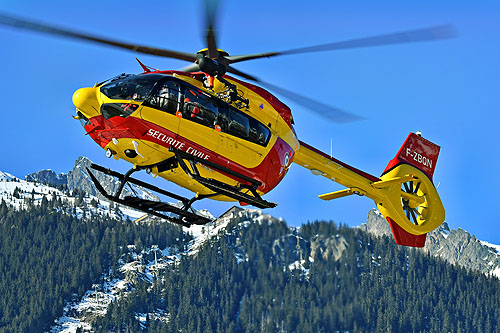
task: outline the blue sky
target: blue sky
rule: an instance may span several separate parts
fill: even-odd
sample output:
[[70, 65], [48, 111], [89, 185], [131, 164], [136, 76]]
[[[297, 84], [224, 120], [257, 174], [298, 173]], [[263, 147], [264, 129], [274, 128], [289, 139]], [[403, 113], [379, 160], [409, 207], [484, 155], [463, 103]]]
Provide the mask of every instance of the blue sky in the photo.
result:
[[[446, 219], [452, 228], [464, 228], [481, 239], [500, 244], [500, 219], [495, 209], [499, 198], [500, 179], [497, 175], [500, 163], [497, 131], [500, 109], [498, 89], [500, 49], [500, 3], [493, 1], [424, 1], [412, 2], [390, 1], [354, 1], [344, 2], [322, 1], [223, 1], [220, 16], [218, 46], [234, 55], [287, 49], [449, 23], [456, 25], [460, 37], [451, 40], [297, 55], [251, 61], [234, 66], [268, 82], [363, 116], [366, 120], [346, 125], [327, 123], [302, 107], [283, 99], [293, 110], [298, 138], [328, 153], [332, 139], [334, 157], [377, 176], [396, 153], [410, 131], [420, 130], [426, 138], [442, 146], [434, 178], [446, 210]], [[179, 69], [187, 64], [180, 61], [140, 55], [111, 48], [0, 27], [2, 114], [0, 140], [3, 151], [0, 169], [20, 177], [47, 167], [59, 172], [69, 172], [78, 156], [85, 155], [97, 163], [120, 170], [130, 167], [126, 162], [105, 159], [104, 153], [69, 115], [76, 113], [70, 99], [76, 89], [93, 84], [123, 72], [136, 73], [141, 71], [135, 60], [136, 56], [147, 65], [163, 69]], [[202, 1], [153, 1], [143, 5], [136, 1], [88, 1], [84, 2], [4, 0], [0, 5], [2, 12], [131, 42], [189, 52], [195, 52], [204, 47], [202, 35]], [[283, 182], [265, 198], [280, 204], [270, 214], [284, 218], [290, 225], [298, 225], [309, 220], [325, 219], [356, 226], [362, 223], [374, 203], [366, 198], [353, 197], [325, 203], [316, 195], [341, 189], [338, 185], [294, 165]], [[219, 214], [229, 208], [231, 204], [203, 201], [195, 206]], [[163, 182], [165, 188], [187, 194], [176, 186]]]

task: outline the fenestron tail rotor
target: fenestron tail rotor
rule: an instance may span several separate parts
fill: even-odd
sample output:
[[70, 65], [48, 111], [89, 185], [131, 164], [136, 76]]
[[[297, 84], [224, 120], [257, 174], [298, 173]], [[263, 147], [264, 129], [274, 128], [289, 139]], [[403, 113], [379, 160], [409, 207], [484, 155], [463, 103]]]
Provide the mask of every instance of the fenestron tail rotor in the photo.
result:
[[416, 201], [408, 198], [412, 195], [425, 198], [425, 194], [421, 192], [419, 194], [419, 190], [421, 183], [421, 181], [416, 180], [417, 184], [414, 188], [414, 181], [402, 183], [402, 187], [401, 190], [405, 193], [409, 195], [408, 197], [402, 196], [401, 199], [403, 209], [409, 221], [418, 226], [419, 222], [418, 217], [421, 217], [422, 213], [421, 212], [425, 207], [425, 200], [420, 204]]

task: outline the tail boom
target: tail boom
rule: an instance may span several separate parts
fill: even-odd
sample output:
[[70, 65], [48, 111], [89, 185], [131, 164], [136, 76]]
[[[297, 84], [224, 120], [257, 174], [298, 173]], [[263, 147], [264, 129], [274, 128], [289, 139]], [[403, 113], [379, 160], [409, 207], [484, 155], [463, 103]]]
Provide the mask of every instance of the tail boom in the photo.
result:
[[444, 220], [444, 209], [438, 194], [432, 183], [432, 179], [440, 147], [413, 133], [410, 134], [394, 159], [390, 161], [380, 178], [376, 177], [344, 163], [302, 142], [294, 158], [294, 162], [310, 170], [316, 175], [321, 175], [348, 188], [318, 196], [324, 200], [331, 200], [355, 194], [368, 197], [374, 200], [380, 212], [386, 217], [395, 238], [396, 243], [407, 246], [421, 247], [425, 245], [426, 233], [438, 227]]

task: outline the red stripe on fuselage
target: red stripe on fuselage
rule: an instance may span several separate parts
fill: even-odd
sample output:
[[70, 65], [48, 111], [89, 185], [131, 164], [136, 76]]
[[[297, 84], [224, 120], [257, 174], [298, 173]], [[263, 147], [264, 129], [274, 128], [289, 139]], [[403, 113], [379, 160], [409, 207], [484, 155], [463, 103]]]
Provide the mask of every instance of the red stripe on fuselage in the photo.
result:
[[[148, 121], [134, 117], [120, 118], [122, 117], [114, 117], [107, 120], [101, 115], [90, 119], [91, 124], [84, 127], [88, 134], [103, 148], [113, 139], [127, 138], [153, 142], [166, 148], [173, 147], [187, 152], [196, 156], [196, 152], [199, 153], [198, 157], [203, 158], [241, 174], [259, 181], [263, 184], [257, 190], [267, 193], [280, 183], [283, 178], [290, 163], [285, 166], [286, 154], [289, 153], [288, 161], [292, 161], [294, 152], [292, 148], [284, 141], [279, 137], [273, 146], [259, 165], [253, 168], [248, 168], [235, 162], [230, 159], [223, 156], [162, 127]], [[244, 183], [240, 178], [226, 174], [225, 175], [240, 182]]]

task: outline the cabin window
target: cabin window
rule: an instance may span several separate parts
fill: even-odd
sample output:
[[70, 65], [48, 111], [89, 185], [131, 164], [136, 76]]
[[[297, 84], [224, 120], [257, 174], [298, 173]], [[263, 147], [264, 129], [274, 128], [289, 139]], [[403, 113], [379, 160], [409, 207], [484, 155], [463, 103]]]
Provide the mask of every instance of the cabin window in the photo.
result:
[[270, 131], [265, 126], [255, 119], [249, 116], [244, 113], [233, 108], [220, 107], [219, 112], [219, 116], [216, 123], [221, 127], [221, 131], [240, 138], [263, 146], [267, 145], [270, 135]]
[[185, 87], [184, 93], [183, 106], [183, 118], [187, 119], [211, 128], [215, 126], [218, 113], [218, 107], [215, 101], [209, 96], [195, 88]]
[[249, 137], [249, 141], [253, 142], [262, 146], [266, 146], [270, 135], [270, 133], [269, 129], [264, 126], [264, 125], [253, 118], [251, 118], [250, 124]]
[[[178, 82], [168, 81], [162, 85], [168, 85], [169, 89], [175, 95], [168, 98], [168, 103], [172, 102], [172, 110], [167, 106], [168, 112], [176, 113], [174, 112], [182, 113], [182, 118], [195, 122], [208, 127], [248, 141], [263, 146], [267, 146], [270, 136], [270, 130], [260, 122], [241, 111], [222, 102], [215, 97], [208, 94], [193, 86], [187, 85], [182, 85], [179, 90]], [[162, 101], [158, 98], [152, 97], [146, 102], [150, 104]], [[153, 95], [160, 94], [154, 92]]]
[[109, 98], [112, 99], [132, 99], [138, 101], [144, 101], [154, 88], [157, 81], [165, 76], [161, 75], [155, 74], [145, 74], [143, 75], [133, 75], [115, 80], [101, 87], [101, 92]]
[[166, 81], [157, 88], [153, 94], [147, 101], [145, 105], [173, 114], [175, 114], [179, 107], [180, 87], [178, 83], [173, 81]]
[[[244, 114], [233, 110], [229, 110], [226, 114], [227, 120], [224, 121], [227, 126], [225, 132], [232, 135], [236, 136], [240, 138], [248, 140], [249, 136], [250, 125], [249, 118]], [[225, 127], [220, 126], [223, 128]]]

